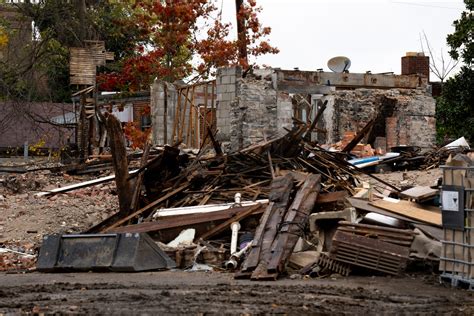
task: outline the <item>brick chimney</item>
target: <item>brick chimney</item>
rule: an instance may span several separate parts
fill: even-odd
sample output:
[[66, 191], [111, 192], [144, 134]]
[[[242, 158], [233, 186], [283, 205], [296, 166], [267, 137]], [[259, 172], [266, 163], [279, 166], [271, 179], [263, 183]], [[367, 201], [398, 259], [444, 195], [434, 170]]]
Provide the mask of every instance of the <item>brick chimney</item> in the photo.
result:
[[401, 70], [402, 75], [407, 75], [416, 74], [425, 76], [429, 83], [430, 78], [429, 57], [424, 55], [424, 53], [420, 52], [407, 52], [406, 55], [401, 58], [401, 64], [402, 72]]

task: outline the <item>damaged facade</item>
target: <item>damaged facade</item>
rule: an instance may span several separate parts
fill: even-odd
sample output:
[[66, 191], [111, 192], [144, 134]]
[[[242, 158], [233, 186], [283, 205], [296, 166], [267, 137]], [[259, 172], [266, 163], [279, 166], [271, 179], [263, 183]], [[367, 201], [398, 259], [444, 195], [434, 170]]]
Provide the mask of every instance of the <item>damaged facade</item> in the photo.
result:
[[[218, 69], [216, 81], [191, 87], [166, 84], [166, 94], [164, 90], [165, 83], [157, 81], [152, 87], [152, 113], [154, 142], [158, 144], [173, 143], [180, 138], [188, 147], [197, 147], [200, 143], [197, 136], [190, 142], [191, 133], [201, 134], [207, 125], [218, 130], [217, 137], [223, 144], [226, 150], [235, 151], [259, 141], [280, 135], [292, 127], [294, 118], [310, 125], [323, 102], [327, 101], [327, 107], [312, 134], [312, 140], [324, 144], [333, 144], [342, 140], [346, 132], [358, 132], [371, 120], [375, 121], [373, 127], [364, 138], [364, 142], [388, 151], [394, 146], [416, 146], [429, 149], [435, 142], [435, 101], [430, 92], [427, 76], [409, 62], [412, 56], [405, 56], [404, 61], [403, 75], [379, 74], [336, 73], [273, 69], [254, 70], [244, 76], [240, 68], [228, 68]], [[191, 130], [187, 135], [174, 130], [181, 124]], [[211, 118], [204, 121], [203, 108], [212, 109]]]

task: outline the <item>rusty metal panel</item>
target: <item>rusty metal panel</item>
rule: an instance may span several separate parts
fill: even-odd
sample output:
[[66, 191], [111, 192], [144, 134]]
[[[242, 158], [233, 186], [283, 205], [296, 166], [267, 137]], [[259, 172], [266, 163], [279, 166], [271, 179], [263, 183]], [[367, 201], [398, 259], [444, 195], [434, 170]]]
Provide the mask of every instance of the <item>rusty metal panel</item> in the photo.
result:
[[398, 275], [405, 269], [409, 255], [409, 248], [393, 244], [376, 239], [343, 232], [338, 230], [333, 238], [330, 253], [330, 258], [339, 261], [367, 268], [394, 275]]

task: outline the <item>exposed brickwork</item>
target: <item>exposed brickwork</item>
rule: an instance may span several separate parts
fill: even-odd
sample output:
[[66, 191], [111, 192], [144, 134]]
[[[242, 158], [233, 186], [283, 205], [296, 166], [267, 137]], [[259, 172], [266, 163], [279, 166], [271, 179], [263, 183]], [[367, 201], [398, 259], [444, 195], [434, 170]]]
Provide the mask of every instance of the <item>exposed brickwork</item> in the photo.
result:
[[429, 81], [430, 77], [429, 60], [429, 56], [404, 56], [401, 60], [402, 75], [406, 75], [417, 74], [424, 75]]
[[148, 106], [150, 106], [150, 101], [144, 101], [146, 100], [142, 101], [137, 101], [133, 102], [133, 120], [136, 125], [137, 126], [141, 127], [142, 118], [144, 109]]

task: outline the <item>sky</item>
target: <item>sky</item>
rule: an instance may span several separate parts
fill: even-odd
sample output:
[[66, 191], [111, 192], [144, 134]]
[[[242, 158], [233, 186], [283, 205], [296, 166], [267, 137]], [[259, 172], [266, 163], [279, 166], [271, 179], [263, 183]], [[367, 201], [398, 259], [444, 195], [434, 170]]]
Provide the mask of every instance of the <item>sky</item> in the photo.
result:
[[[350, 72], [362, 72], [371, 71], [372, 73], [393, 72], [397, 74], [401, 73], [401, 58], [407, 52], [421, 52], [420, 36], [425, 32], [436, 58], [440, 58], [442, 52], [449, 60], [446, 36], [454, 31], [453, 21], [459, 18], [465, 6], [462, 0], [257, 0], [258, 4], [264, 8], [260, 16], [262, 24], [271, 27], [270, 43], [280, 49], [280, 54], [259, 57], [256, 63], [286, 69], [315, 70], [321, 68], [328, 72], [327, 61], [334, 56], [345, 56], [351, 59]], [[235, 0], [220, 0], [222, 7], [222, 20], [234, 23], [235, 15]]]

